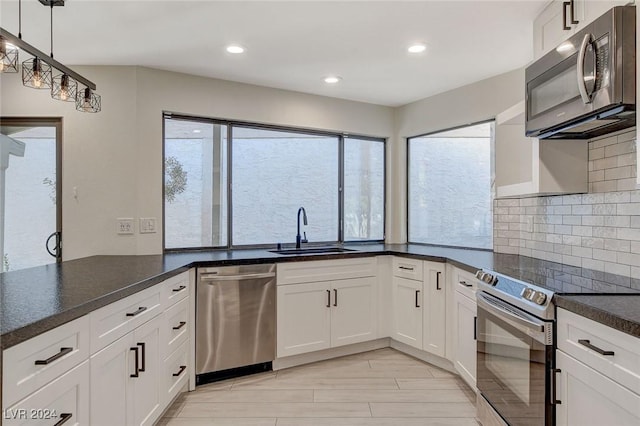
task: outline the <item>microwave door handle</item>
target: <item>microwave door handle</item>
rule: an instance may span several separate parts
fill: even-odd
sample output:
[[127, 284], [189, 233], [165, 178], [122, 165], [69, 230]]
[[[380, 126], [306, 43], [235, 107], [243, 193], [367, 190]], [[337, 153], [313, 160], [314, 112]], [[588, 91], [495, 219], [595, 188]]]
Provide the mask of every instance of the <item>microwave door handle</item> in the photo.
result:
[[589, 44], [591, 42], [592, 36], [591, 34], [585, 34], [581, 44], [577, 59], [577, 82], [580, 95], [584, 104], [588, 104], [591, 103], [591, 98], [587, 91], [586, 84], [584, 78], [584, 66], [586, 51]]

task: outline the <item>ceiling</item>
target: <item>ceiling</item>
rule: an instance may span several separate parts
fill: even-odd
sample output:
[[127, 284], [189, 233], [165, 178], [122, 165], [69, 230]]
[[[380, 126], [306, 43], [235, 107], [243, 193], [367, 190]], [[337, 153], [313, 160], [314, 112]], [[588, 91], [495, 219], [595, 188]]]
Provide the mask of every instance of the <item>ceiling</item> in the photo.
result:
[[[549, 0], [515, 1], [322, 1], [241, 1], [67, 0], [65, 6], [54, 8], [54, 51], [56, 59], [67, 65], [137, 65], [264, 86], [391, 106], [402, 105], [524, 66], [532, 59], [532, 21]], [[42, 51], [49, 52], [49, 9], [35, 0], [22, 0], [22, 38]], [[0, 26], [17, 35], [18, 30], [18, 1], [0, 0]], [[420, 54], [409, 54], [406, 47], [415, 42], [425, 42], [428, 50]], [[238, 43], [247, 49], [243, 55], [231, 55], [224, 48], [231, 43]], [[322, 79], [328, 75], [339, 75], [343, 80], [335, 85], [327, 85]]]

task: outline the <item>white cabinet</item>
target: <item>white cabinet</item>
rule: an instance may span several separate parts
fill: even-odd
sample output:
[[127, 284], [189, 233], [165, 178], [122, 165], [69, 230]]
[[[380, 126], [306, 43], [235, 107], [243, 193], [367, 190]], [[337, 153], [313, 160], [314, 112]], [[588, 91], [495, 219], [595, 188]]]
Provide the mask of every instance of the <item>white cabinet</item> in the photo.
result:
[[91, 425], [110, 425], [114, 424], [127, 425], [151, 425], [161, 413], [160, 398], [160, 329], [162, 322], [161, 317], [157, 316], [130, 333], [112, 343], [91, 357]]
[[640, 339], [560, 308], [557, 311], [558, 347], [556, 354], [557, 368], [559, 372], [556, 383], [557, 397], [561, 402], [556, 409], [557, 425], [597, 425], [612, 424], [624, 426], [640, 424]]
[[294, 264], [279, 264], [277, 278], [277, 357], [280, 358], [350, 344], [377, 339], [377, 269], [375, 257], [334, 261], [298, 262]]
[[423, 288], [423, 349], [441, 357], [445, 357], [446, 327], [446, 290], [445, 263], [424, 262], [423, 269], [424, 273]]
[[455, 344], [454, 366], [456, 370], [472, 389], [476, 389], [476, 372], [477, 368], [476, 353], [476, 332], [477, 310], [475, 298], [475, 278], [470, 274], [463, 271], [455, 270], [457, 277], [454, 284], [456, 286], [454, 298]]
[[525, 105], [522, 101], [496, 116], [495, 137], [495, 181], [497, 198], [583, 193], [588, 191], [588, 140], [543, 140], [525, 137], [524, 121]]
[[45, 386], [40, 388], [23, 400], [9, 407], [5, 407], [3, 411], [2, 422], [5, 426], [24, 425], [56, 424], [89, 425], [89, 362], [85, 360], [84, 362], [54, 380]]
[[326, 282], [284, 285], [277, 287], [277, 356], [281, 357], [330, 348], [331, 343], [330, 290]]
[[392, 338], [398, 341], [417, 348], [422, 349], [423, 343], [423, 329], [422, 292], [423, 282], [395, 276], [393, 279], [392, 286], [393, 325]]
[[613, 425], [620, 426], [637, 426], [640, 422], [640, 396], [603, 375], [593, 369], [561, 351], [556, 351], [556, 365], [560, 371], [557, 380], [557, 399], [562, 402], [556, 405], [556, 425], [561, 426], [570, 426], [574, 425], [587, 426]]
[[534, 59], [537, 59], [556, 47], [576, 32], [580, 30], [607, 11], [613, 7], [635, 2], [624, 0], [575, 0], [571, 1], [563, 0], [553, 0], [536, 18], [533, 25], [534, 48]]

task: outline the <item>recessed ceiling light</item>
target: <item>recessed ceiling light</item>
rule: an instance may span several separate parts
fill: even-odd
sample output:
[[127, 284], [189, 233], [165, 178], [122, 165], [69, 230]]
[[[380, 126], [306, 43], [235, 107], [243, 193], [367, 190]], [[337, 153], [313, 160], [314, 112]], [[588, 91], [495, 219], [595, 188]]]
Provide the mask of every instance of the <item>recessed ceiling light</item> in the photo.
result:
[[228, 47], [227, 45], [226, 51], [230, 53], [237, 54], [244, 53], [245, 49], [244, 47], [237, 45], [229, 45]]
[[342, 80], [342, 78], [338, 76], [328, 76], [324, 78], [325, 83], [331, 84], [335, 84]]
[[199, 129], [195, 129], [194, 128], [193, 133], [201, 133], [201, 130]]
[[408, 47], [408, 49], [407, 49], [409, 53], [421, 53], [425, 51], [426, 49], [426, 45], [423, 43], [417, 43]]

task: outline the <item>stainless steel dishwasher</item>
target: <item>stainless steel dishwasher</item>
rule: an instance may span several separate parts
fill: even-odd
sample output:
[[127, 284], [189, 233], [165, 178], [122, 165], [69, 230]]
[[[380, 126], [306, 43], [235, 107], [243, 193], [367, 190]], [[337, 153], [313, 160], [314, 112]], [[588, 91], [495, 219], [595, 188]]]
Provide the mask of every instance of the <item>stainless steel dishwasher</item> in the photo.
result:
[[196, 323], [196, 365], [197, 385], [211, 381], [271, 369], [271, 363], [275, 358], [276, 330], [276, 313], [275, 308], [276, 280], [275, 265], [271, 264], [263, 265], [244, 265], [228, 267], [219, 267], [199, 268], [197, 272]]

